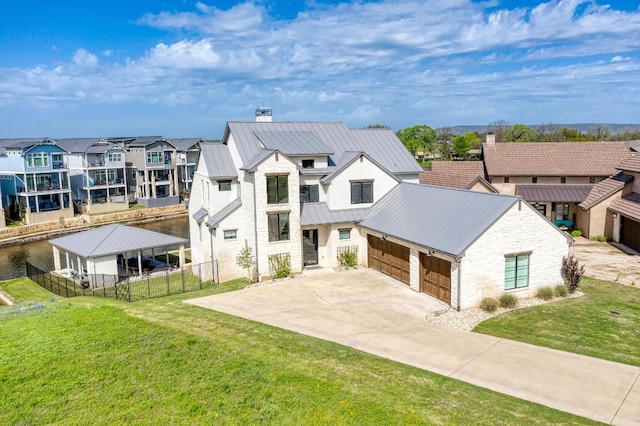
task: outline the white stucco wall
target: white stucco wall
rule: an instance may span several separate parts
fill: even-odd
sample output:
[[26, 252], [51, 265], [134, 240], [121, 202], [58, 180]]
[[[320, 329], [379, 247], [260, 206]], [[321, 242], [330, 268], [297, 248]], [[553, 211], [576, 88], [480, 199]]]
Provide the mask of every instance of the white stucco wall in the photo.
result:
[[[478, 306], [483, 297], [498, 297], [504, 293], [505, 255], [517, 253], [531, 252], [529, 262], [529, 287], [507, 291], [521, 298], [533, 297], [539, 287], [552, 286], [563, 283], [560, 273], [562, 257], [568, 255], [569, 243], [565, 235], [543, 218], [526, 202], [516, 204], [497, 222], [486, 231], [466, 252], [462, 259], [461, 308]], [[452, 306], [456, 304], [457, 292], [454, 286], [454, 279], [457, 279], [457, 271], [452, 270]]]
[[358, 204], [351, 204], [351, 181], [373, 181], [373, 202], [376, 202], [398, 184], [397, 180], [372, 162], [364, 156], [357, 159], [341, 172], [333, 178], [327, 188], [326, 200], [330, 209], [334, 210], [369, 207], [374, 203]]

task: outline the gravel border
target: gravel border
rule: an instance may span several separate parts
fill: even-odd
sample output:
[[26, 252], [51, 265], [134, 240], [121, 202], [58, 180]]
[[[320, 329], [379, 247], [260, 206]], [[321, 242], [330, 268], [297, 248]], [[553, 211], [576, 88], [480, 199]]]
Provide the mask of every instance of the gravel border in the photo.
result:
[[514, 308], [499, 308], [494, 312], [490, 313], [478, 308], [465, 309], [459, 312], [452, 308], [434, 313], [430, 313], [425, 316], [425, 320], [429, 323], [448, 327], [464, 331], [471, 331], [480, 323], [492, 317], [516, 310], [563, 300], [572, 299], [584, 296], [584, 293], [577, 291], [564, 298], [560, 297], [555, 297], [548, 301], [537, 298], [528, 298], [518, 299], [518, 305]]

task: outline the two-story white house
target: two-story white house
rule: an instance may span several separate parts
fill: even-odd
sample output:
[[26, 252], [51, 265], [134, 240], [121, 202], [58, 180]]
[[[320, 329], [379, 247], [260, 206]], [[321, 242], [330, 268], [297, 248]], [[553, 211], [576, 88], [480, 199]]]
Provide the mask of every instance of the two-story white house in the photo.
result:
[[270, 122], [260, 115], [258, 122], [228, 122], [221, 143], [201, 143], [201, 154], [194, 178], [189, 207], [192, 259], [194, 263], [213, 262], [213, 279], [223, 281], [247, 275], [235, 260], [243, 247], [249, 247], [256, 259], [254, 278], [262, 280], [275, 276], [279, 262], [289, 263], [292, 274], [313, 266], [336, 267], [341, 252], [357, 253], [357, 264], [368, 266], [394, 278], [415, 290], [432, 296], [453, 307], [464, 308], [478, 305], [483, 297], [497, 297], [506, 292], [530, 298], [539, 287], [561, 283], [560, 266], [572, 240], [520, 197], [422, 185], [418, 183], [421, 169], [392, 131], [387, 129], [349, 129], [341, 123], [291, 122]]
[[325, 267], [337, 266], [337, 253], [347, 248], [365, 253], [361, 246], [367, 242], [361, 238], [356, 224], [363, 219], [371, 206], [401, 181], [417, 183], [422, 170], [390, 129], [349, 129], [343, 123], [291, 122], [258, 121], [254, 122], [228, 122], [221, 143], [202, 143], [200, 160], [195, 173], [190, 202], [192, 251], [193, 262], [218, 261], [219, 278], [223, 280], [247, 274], [234, 261], [242, 246], [249, 246], [256, 257], [256, 272], [259, 280], [272, 276], [274, 266], [268, 259], [274, 255], [289, 257], [292, 272], [299, 272], [306, 266], [317, 265]]

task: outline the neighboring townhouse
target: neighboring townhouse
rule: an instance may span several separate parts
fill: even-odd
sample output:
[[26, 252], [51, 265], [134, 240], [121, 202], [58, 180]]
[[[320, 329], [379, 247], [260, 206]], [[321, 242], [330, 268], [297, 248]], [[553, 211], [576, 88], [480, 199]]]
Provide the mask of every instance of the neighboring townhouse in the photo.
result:
[[483, 157], [487, 179], [500, 193], [520, 195], [542, 214], [561, 227], [575, 227], [580, 204], [588, 197], [595, 184], [617, 173], [616, 166], [623, 160], [632, 156], [627, 142], [547, 142], [495, 143], [495, 135], [487, 135], [487, 140], [483, 145]]
[[133, 194], [138, 203], [146, 207], [159, 207], [180, 204], [180, 191], [179, 176], [177, 164], [177, 149], [161, 136], [149, 136], [147, 137], [123, 138], [110, 138], [106, 140], [124, 148], [128, 173], [127, 180], [129, 184], [129, 192]]
[[70, 180], [68, 165], [68, 152], [62, 148], [53, 140], [46, 138], [34, 138], [32, 139], [0, 139], [0, 188], [3, 198], [2, 203], [9, 212], [9, 216], [11, 220], [21, 221], [26, 224], [40, 223], [75, 217], [71, 199]]
[[420, 183], [424, 184], [470, 190], [495, 193], [499, 192], [485, 178], [484, 163], [481, 161], [434, 161], [431, 166], [431, 170], [420, 173]]
[[71, 138], [58, 140], [58, 144], [69, 152], [68, 159], [72, 194], [74, 203], [79, 213], [104, 213], [122, 210], [126, 210], [130, 201], [128, 191], [124, 149], [101, 138]]
[[191, 188], [194, 175], [200, 152], [200, 144], [206, 141], [202, 139], [198, 138], [182, 138], [178, 139], [166, 139], [170, 144], [176, 148], [176, 172], [178, 176], [179, 188], [178, 194], [188, 197]]
[[279, 123], [266, 121], [228, 123], [221, 143], [201, 144], [202, 153], [195, 176], [190, 199], [192, 256], [194, 262], [216, 261], [219, 265], [219, 278], [223, 280], [247, 274], [234, 261], [243, 245], [250, 247], [257, 259], [256, 273], [259, 280], [272, 276], [277, 259], [288, 258], [293, 272], [300, 272], [304, 266], [336, 266], [338, 253], [345, 250], [358, 251], [361, 263], [366, 244], [356, 225], [364, 216], [371, 206], [401, 181], [417, 182], [421, 169], [390, 129], [349, 129], [341, 123]]
[[456, 308], [476, 307], [483, 297], [495, 297], [510, 291], [520, 297], [531, 297], [539, 287], [561, 283], [560, 266], [572, 240], [519, 197], [417, 184], [421, 169], [391, 131], [382, 129], [348, 129], [341, 123], [279, 123], [261, 122], [229, 122], [221, 143], [203, 143], [189, 204], [192, 258], [195, 263], [213, 262], [214, 279], [224, 281], [248, 274], [235, 261], [243, 247], [249, 247], [256, 260], [254, 277], [259, 280], [272, 278], [279, 262], [287, 262], [295, 274], [306, 268], [338, 266], [338, 256], [345, 251], [357, 253], [359, 264], [371, 267]]

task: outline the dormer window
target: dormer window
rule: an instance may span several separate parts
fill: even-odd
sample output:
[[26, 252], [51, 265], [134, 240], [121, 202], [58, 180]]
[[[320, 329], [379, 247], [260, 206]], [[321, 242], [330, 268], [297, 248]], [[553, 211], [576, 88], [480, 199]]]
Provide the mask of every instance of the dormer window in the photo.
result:
[[307, 169], [314, 168], [314, 160], [312, 159], [303, 159], [302, 162], [302, 167], [303, 169]]

